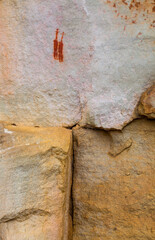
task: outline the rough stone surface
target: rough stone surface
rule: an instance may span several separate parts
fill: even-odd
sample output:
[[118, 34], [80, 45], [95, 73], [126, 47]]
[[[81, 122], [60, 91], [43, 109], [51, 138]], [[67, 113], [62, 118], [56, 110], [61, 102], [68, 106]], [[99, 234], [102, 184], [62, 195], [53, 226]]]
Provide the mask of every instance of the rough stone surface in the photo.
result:
[[148, 89], [147, 90], [147, 91], [142, 94], [139, 105], [138, 106], [138, 110], [140, 115], [144, 115], [151, 119], [154, 119], [155, 117], [155, 83], [153, 86]]
[[[18, 0], [0, 0], [0, 120], [22, 125], [61, 126], [71, 126], [79, 122], [83, 126], [88, 126], [109, 129], [115, 128], [120, 129], [129, 122], [136, 116], [134, 110], [142, 93], [151, 86], [154, 79], [155, 60], [153, 51], [155, 38], [153, 30], [154, 24], [153, 20], [154, 8], [154, 4], [152, 0], [139, 1], [125, 0], [120, 1], [116, 0], [45, 0], [28, 0], [24, 1]], [[64, 31], [63, 45], [64, 43], [64, 61], [62, 62], [53, 59], [53, 41], [55, 38], [55, 32], [58, 27], [60, 40], [60, 34]]]
[[154, 158], [155, 140], [154, 136], [155, 128], [154, 122], [150, 120], [135, 120], [121, 131], [116, 131], [106, 132], [102, 130], [95, 130], [75, 128], [74, 133], [75, 161], [74, 168], [73, 191], [74, 219], [73, 240], [129, 240], [153, 240], [155, 236], [155, 220], [154, 216], [155, 206], [155, 173], [154, 169], [155, 165]]
[[71, 131], [61, 128], [39, 128], [27, 127], [5, 126], [1, 125], [0, 132], [0, 239], [5, 240], [68, 240], [68, 227], [71, 231], [71, 220], [69, 214], [70, 189], [71, 185], [71, 169], [72, 147]]

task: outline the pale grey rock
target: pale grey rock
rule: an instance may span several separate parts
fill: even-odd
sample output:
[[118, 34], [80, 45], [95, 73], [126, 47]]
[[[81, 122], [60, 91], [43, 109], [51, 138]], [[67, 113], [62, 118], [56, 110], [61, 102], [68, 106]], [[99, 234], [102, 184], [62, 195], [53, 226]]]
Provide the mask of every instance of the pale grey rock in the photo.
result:
[[[79, 123], [83, 126], [89, 126], [108, 129], [120, 129], [138, 115], [135, 114], [135, 108], [142, 93], [147, 87], [151, 86], [154, 79], [155, 60], [153, 50], [154, 46], [153, 17], [153, 5], [151, 0], [140, 4], [139, 8], [134, 7], [130, 9], [130, 1], [127, 6], [122, 1], [90, 0], [48, 0], [44, 1], [36, 0], [28, 0], [24, 1], [16, 0], [2, 0], [0, 3], [0, 22], [1, 26], [0, 31], [1, 36], [0, 41], [0, 120], [19, 124], [51, 126], [70, 126]], [[55, 37], [55, 32], [57, 27], [61, 33], [64, 32], [64, 62], [62, 63], [53, 59], [53, 41]]]

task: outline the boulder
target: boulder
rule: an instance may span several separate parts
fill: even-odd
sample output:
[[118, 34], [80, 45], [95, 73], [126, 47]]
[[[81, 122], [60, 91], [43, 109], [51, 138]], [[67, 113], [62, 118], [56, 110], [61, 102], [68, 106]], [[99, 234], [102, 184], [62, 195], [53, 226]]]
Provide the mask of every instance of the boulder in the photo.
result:
[[148, 89], [142, 94], [138, 107], [139, 114], [142, 115], [146, 116], [151, 119], [154, 119], [155, 117], [155, 83], [153, 86]]
[[74, 208], [73, 213], [73, 240], [113, 240], [139, 240], [154, 239], [154, 230], [155, 220], [154, 215], [155, 207], [155, 163], [154, 158], [155, 140], [154, 136], [155, 130], [154, 122], [149, 120], [135, 120], [121, 131], [112, 131], [108, 132], [101, 130], [96, 130], [77, 128], [74, 129], [74, 152], [75, 160], [74, 167], [73, 190], [73, 204]]
[[71, 217], [69, 211], [70, 201], [71, 179], [72, 147], [72, 136], [71, 131], [61, 128], [41, 128], [10, 126], [5, 124], [1, 124], [0, 133], [0, 217], [0, 239], [5, 240], [52, 240], [69, 240], [69, 230], [71, 233]]
[[36, 0], [0, 0], [0, 7], [0, 120], [18, 124], [18, 125], [61, 126], [70, 127], [78, 123], [82, 126], [109, 129], [121, 129], [132, 120], [137, 117], [135, 109], [142, 93], [151, 86], [154, 80], [155, 59], [154, 50], [154, 4], [152, 0], [139, 1], [97, 0], [80, 0], [48, 0], [44, 1]]

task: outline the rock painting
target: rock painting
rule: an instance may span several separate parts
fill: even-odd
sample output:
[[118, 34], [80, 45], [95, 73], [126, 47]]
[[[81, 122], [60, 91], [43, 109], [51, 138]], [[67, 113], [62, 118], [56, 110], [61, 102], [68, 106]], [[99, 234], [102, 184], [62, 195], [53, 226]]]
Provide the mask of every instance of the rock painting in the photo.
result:
[[[118, 17], [125, 20], [128, 24], [135, 24], [140, 21], [142, 23], [146, 22], [147, 23], [148, 23], [151, 28], [155, 27], [155, 20], [154, 22], [153, 17], [155, 10], [155, 0], [145, 0], [141, 1], [135, 0], [120, 0], [122, 1], [114, 0], [107, 0], [107, 4], [113, 8], [116, 15]], [[152, 18], [151, 16], [152, 14]]]
[[58, 37], [59, 33], [59, 29], [56, 29], [56, 34], [55, 38], [53, 42], [54, 44], [53, 49], [54, 47], [53, 51], [53, 55], [54, 59], [60, 61], [58, 62], [63, 62], [64, 58], [63, 53], [63, 41], [64, 31], [61, 35], [61, 41], [59, 41], [59, 35]]

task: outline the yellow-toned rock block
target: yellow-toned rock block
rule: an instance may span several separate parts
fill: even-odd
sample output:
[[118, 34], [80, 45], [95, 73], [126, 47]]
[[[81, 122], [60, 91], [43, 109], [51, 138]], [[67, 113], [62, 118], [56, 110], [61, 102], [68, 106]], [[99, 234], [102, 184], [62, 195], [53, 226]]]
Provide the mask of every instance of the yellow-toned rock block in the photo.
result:
[[155, 197], [155, 170], [154, 152], [155, 146], [155, 140], [154, 136], [155, 130], [155, 126], [153, 121], [145, 120], [136, 120], [123, 129], [123, 131], [114, 131], [108, 132], [100, 130], [81, 129], [75, 128], [74, 133], [75, 158], [73, 188], [74, 218], [74, 222], [73, 240], [79, 240], [153, 240], [155, 236], [155, 217], [154, 213]]
[[138, 107], [138, 111], [140, 115], [142, 115], [146, 116], [151, 119], [154, 119], [155, 117], [155, 84], [153, 85], [144, 92], [141, 97]]
[[71, 228], [71, 217], [69, 213], [71, 178], [72, 146], [72, 136], [71, 131], [63, 128], [42, 128], [7, 126], [5, 124], [1, 124], [0, 131], [0, 239], [5, 240], [69, 240], [68, 232]]

